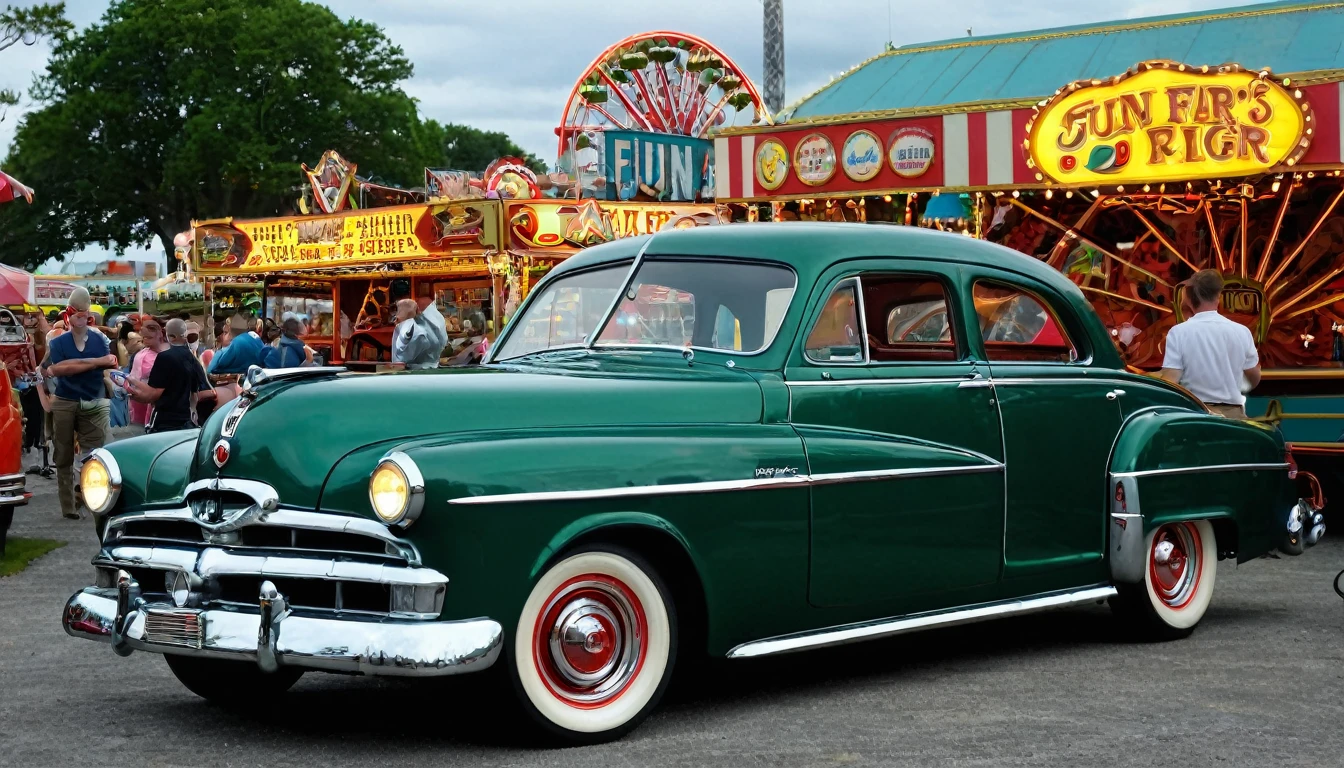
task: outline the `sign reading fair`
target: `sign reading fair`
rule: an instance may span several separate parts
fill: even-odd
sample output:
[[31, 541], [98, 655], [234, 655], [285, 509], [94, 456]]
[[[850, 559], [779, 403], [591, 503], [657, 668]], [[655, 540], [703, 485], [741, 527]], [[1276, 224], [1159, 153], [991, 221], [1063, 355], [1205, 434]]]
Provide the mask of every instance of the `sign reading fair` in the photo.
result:
[[606, 199], [631, 200], [639, 195], [658, 200], [683, 202], [712, 197], [712, 140], [644, 132], [607, 130], [605, 134]]
[[1122, 76], [1074, 82], [1040, 107], [1029, 126], [1025, 149], [1039, 179], [1068, 184], [1084, 184], [1213, 179], [1262, 173], [1277, 166], [1293, 166], [1310, 147], [1310, 107], [1289, 80], [1276, 78], [1265, 71], [1247, 71], [1235, 64], [1195, 67], [1168, 61], [1143, 62]]

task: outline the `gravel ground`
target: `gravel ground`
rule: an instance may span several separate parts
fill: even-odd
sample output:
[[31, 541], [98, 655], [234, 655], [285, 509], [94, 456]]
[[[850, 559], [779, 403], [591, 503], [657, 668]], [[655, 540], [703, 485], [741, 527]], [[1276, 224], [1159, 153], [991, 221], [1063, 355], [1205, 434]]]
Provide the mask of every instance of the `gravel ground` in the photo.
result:
[[596, 747], [554, 750], [521, 747], [508, 729], [482, 728], [490, 718], [458, 683], [428, 685], [310, 674], [281, 702], [258, 701], [254, 713], [239, 714], [212, 707], [180, 687], [157, 654], [117, 658], [107, 646], [67, 637], [59, 626], [62, 602], [92, 579], [93, 525], [59, 519], [53, 482], [29, 476], [37, 493], [31, 505], [17, 512], [12, 535], [59, 538], [71, 542], [12, 578], [0, 579], [0, 765], [326, 765], [619, 766], [943, 765], [948, 766], [1344, 766], [1344, 603], [1331, 590], [1332, 576], [1344, 566], [1344, 543], [1330, 538], [1303, 557], [1220, 565], [1213, 605], [1192, 639], [1164, 644], [1134, 644], [1121, 640], [1107, 610], [1100, 607], [1033, 616], [776, 659], [717, 663], [682, 679], [656, 714], [623, 742]]

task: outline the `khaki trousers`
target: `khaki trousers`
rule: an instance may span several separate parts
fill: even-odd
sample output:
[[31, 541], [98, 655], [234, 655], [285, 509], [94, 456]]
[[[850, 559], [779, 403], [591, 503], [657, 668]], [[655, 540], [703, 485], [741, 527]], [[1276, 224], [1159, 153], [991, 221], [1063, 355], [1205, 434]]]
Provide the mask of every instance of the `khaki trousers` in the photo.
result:
[[74, 516], [78, 514], [74, 489], [75, 481], [74, 475], [75, 441], [77, 436], [80, 449], [83, 454], [104, 445], [109, 428], [110, 404], [109, 400], [81, 401], [53, 397], [51, 403], [53, 427], [53, 459], [57, 474], [59, 502], [63, 516]]
[[1248, 418], [1243, 406], [1238, 405], [1210, 404], [1205, 405], [1215, 414], [1223, 417], [1244, 420]]

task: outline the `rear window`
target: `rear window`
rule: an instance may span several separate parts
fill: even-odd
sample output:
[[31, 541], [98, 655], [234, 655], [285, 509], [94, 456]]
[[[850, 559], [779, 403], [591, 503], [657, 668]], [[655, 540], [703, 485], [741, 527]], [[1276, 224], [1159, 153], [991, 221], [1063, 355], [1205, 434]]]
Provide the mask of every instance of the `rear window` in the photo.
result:
[[1019, 361], [1068, 363], [1078, 360], [1078, 352], [1057, 317], [1041, 299], [1021, 289], [1004, 284], [989, 282], [976, 282], [974, 288], [974, 300], [986, 353], [988, 360], [1004, 362]]

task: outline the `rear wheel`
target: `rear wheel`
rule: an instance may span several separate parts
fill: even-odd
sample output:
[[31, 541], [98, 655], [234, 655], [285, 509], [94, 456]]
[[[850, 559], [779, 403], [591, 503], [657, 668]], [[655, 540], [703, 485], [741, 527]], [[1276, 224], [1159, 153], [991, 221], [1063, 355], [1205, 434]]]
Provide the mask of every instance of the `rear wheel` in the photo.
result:
[[575, 551], [548, 569], [532, 590], [521, 613], [510, 655], [510, 666], [523, 709], [551, 735], [576, 743], [595, 743], [615, 739], [629, 732], [657, 705], [670, 679], [677, 648], [677, 619], [672, 595], [655, 570], [638, 554], [610, 545], [593, 545]]
[[192, 692], [214, 703], [226, 706], [251, 705], [265, 705], [270, 697], [283, 694], [296, 683], [303, 673], [302, 669], [283, 667], [273, 673], [263, 672], [255, 663], [199, 658], [170, 654], [164, 656], [169, 667], [180, 682]]
[[1217, 543], [1212, 526], [1207, 520], [1162, 525], [1150, 533], [1147, 540], [1147, 559], [1143, 583], [1117, 585], [1118, 595], [1111, 601], [1118, 616], [1132, 622], [1141, 635], [1150, 639], [1179, 639], [1189, 635], [1207, 610], [1213, 592], [1217, 567]]

